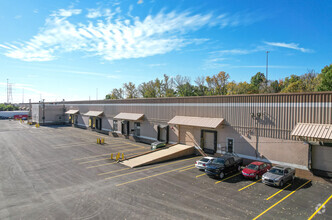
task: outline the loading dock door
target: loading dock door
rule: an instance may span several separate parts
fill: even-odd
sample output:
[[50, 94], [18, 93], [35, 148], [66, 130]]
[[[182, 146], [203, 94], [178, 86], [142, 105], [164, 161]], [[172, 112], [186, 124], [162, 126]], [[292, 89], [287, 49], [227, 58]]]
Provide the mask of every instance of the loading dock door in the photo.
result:
[[330, 172], [332, 172], [332, 147], [326, 146], [313, 145], [312, 148], [312, 169]]
[[201, 146], [204, 152], [211, 154], [213, 154], [216, 152], [217, 148], [217, 131], [209, 130], [201, 130]]
[[210, 150], [213, 150], [214, 152], [215, 148], [214, 137], [214, 133], [208, 132], [204, 132], [204, 148], [206, 148]]

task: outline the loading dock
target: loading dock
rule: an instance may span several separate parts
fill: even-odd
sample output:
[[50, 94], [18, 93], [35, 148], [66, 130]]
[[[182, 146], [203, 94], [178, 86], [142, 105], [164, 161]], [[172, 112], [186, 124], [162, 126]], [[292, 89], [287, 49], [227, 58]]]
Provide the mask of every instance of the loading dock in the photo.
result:
[[298, 123], [292, 132], [292, 136], [298, 137], [299, 139], [304, 141], [309, 144], [309, 152], [308, 154], [309, 168], [317, 175], [329, 177], [332, 177], [332, 159], [331, 161], [332, 155], [332, 124], [324, 124], [302, 123]]
[[[169, 124], [178, 126], [178, 131], [179, 143], [194, 146], [200, 146], [203, 150], [203, 151], [207, 153], [212, 154], [216, 153], [217, 149], [217, 135], [218, 133], [216, 129], [220, 127], [224, 120], [223, 118], [214, 118], [198, 117], [178, 116], [173, 117], [168, 123]], [[200, 141], [199, 139], [200, 136]]]
[[[140, 123], [143, 119], [144, 118], [144, 114], [134, 113], [122, 113], [124, 112], [120, 113], [113, 118], [115, 120], [122, 120], [121, 123], [121, 133], [126, 136], [127, 136], [131, 135], [135, 137], [139, 137], [140, 135]], [[130, 123], [131, 121], [134, 122], [133, 129], [130, 129]]]
[[77, 125], [78, 121], [78, 117], [77, 115], [79, 112], [79, 110], [68, 110], [68, 111], [64, 113], [68, 115], [69, 115], [69, 124], [76, 125]]
[[101, 131], [102, 129], [102, 118], [101, 118], [103, 114], [103, 111], [89, 111], [83, 115], [88, 116], [89, 116], [89, 127], [93, 130]]

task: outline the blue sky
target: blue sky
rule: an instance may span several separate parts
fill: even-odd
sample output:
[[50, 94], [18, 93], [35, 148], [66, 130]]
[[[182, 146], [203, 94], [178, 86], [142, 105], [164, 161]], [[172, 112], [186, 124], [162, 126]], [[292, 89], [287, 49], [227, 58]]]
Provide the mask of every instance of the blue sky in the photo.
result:
[[0, 0], [0, 102], [6, 102], [6, 80], [13, 84], [13, 102], [21, 102], [24, 89], [24, 100], [39, 101], [41, 97], [47, 101], [96, 99], [96, 89], [98, 89], [98, 98], [102, 99], [111, 89], [121, 87], [123, 83], [131, 81], [137, 85], [167, 74], [171, 76], [180, 75], [189, 76], [193, 83], [196, 77], [216, 74], [221, 71], [226, 71], [235, 82], [249, 81], [251, 76], [259, 71], [265, 73], [266, 51], [270, 51], [269, 56], [269, 79], [279, 79], [292, 74], [303, 74], [312, 69], [318, 72], [332, 61], [332, 21], [330, 17], [332, 2], [327, 0], [308, 1], [274, 1], [264, 0], [260, 1], [238, 0], [229, 1], [215, 0], [192, 0], [188, 1], [174, 0], [161, 1], [155, 0], [89, 1], [14, 0], [8, 1]]

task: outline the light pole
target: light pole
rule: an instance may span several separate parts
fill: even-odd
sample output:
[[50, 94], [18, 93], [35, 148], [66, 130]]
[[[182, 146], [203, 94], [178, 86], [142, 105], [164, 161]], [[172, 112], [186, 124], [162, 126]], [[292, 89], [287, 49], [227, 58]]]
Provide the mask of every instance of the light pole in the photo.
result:
[[266, 82], [268, 82], [268, 53], [271, 51], [266, 51]]

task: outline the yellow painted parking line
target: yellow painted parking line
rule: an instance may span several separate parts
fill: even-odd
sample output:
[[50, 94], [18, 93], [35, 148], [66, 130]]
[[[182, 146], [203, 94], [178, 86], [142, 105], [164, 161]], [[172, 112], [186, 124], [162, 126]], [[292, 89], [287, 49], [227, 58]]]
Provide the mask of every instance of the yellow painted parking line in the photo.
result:
[[[91, 166], [85, 168], [88, 169], [89, 169], [98, 167], [110, 165], [118, 162], [114, 162], [112, 163], [108, 163]], [[126, 156], [130, 156], [135, 154], [136, 153], [132, 153], [130, 154], [126, 154]]]
[[240, 174], [242, 173], [240, 172], [237, 173], [231, 176], [216, 182], [214, 183], [217, 184], [231, 178], [239, 175]]
[[258, 219], [260, 217], [274, 207], [290, 196], [298, 190], [310, 182], [312, 181], [310, 180], [308, 180], [308, 181], [299, 187], [295, 190], [290, 193], [286, 196], [271, 206], [260, 214], [254, 218], [252, 219], [254, 220]]
[[133, 168], [124, 168], [122, 169], [111, 171], [104, 173], [100, 173], [97, 175], [104, 175], [112, 173], [121, 171], [131, 169]]
[[104, 154], [91, 156], [79, 158], [75, 158], [73, 159], [74, 161], [78, 160], [82, 160], [87, 159], [95, 158], [103, 156], [105, 156], [109, 155], [110, 157], [111, 153], [106, 153], [108, 154]]
[[287, 186], [275, 193], [266, 199], [267, 200], [271, 199], [272, 198], [276, 195], [283, 191], [285, 189], [289, 187], [290, 186], [292, 185], [290, 184], [287, 185]]
[[263, 179], [260, 179], [256, 181], [238, 190], [238, 191], [242, 191], [242, 190], [247, 188], [261, 181]]
[[90, 161], [81, 162], [78, 164], [83, 164], [95, 162], [105, 160], [110, 160], [110, 157], [106, 158], [104, 158]]
[[[185, 159], [178, 161], [177, 161], [170, 163], [157, 166], [144, 169], [135, 171], [128, 173], [119, 175], [106, 178], [104, 179], [110, 179], [122, 176], [129, 175], [135, 173], [144, 171], [158, 168], [166, 166], [177, 163], [192, 159], [195, 159], [193, 158], [187, 158], [189, 159]], [[193, 165], [187, 165], [189, 166], [182, 167], [183, 170], [185, 168], [191, 166]], [[195, 158], [197, 158], [196, 156]]]
[[196, 178], [206, 175], [204, 172], [203, 174], [197, 175]]
[[86, 167], [86, 169], [94, 168], [98, 167], [105, 166], [117, 163], [118, 162], [114, 162], [110, 163], [103, 164], [92, 166]]
[[332, 194], [317, 210], [307, 219], [310, 220], [323, 208], [321, 207], [324, 207], [327, 203], [332, 197]]
[[58, 149], [70, 147], [78, 146], [86, 144], [90, 144], [86, 142], [79, 142], [81, 143], [77, 143], [67, 144], [59, 145], [51, 146], [55, 149]]
[[184, 172], [184, 171], [196, 168], [197, 167], [192, 167], [182, 170], [178, 171], [180, 172]]
[[[105, 158], [94, 160], [89, 161], [81, 162], [78, 164], [83, 164], [95, 162], [105, 160], [110, 159], [110, 157], [106, 158]], [[125, 152], [138, 150], [140, 148], [136, 149], [130, 149], [124, 150], [120, 152], [116, 152], [119, 153], [124, 153]], [[112, 153], [115, 154], [117, 153]], [[110, 155], [109, 153], [108, 155]]]
[[177, 171], [183, 169], [183, 167], [179, 168], [167, 171], [153, 175], [137, 179], [126, 182], [119, 184], [116, 185], [117, 187], [120, 186], [134, 182], [135, 182], [146, 179], [154, 177], [161, 175], [162, 175], [172, 172]]

